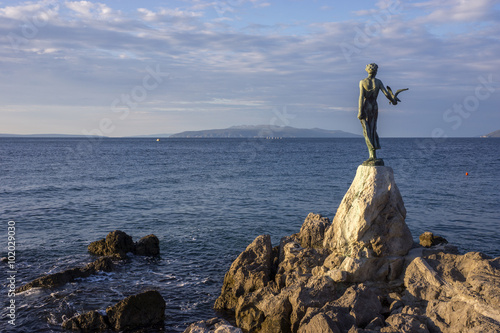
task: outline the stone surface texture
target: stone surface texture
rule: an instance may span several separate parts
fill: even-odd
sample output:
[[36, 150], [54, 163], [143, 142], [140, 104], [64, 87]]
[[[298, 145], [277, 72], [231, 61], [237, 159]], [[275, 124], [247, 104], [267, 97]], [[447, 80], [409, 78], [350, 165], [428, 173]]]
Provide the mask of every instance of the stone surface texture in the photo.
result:
[[412, 236], [405, 222], [406, 210], [399, 190], [395, 182], [392, 168], [384, 166], [373, 167], [369, 166], [359, 166], [352, 184], [341, 202], [331, 226], [325, 233], [324, 246], [332, 251], [345, 252], [342, 254], [360, 258], [363, 250], [378, 257], [385, 256], [404, 256], [412, 246], [413, 242]]
[[158, 291], [151, 290], [130, 296], [111, 306], [106, 309], [106, 314], [102, 314], [96, 311], [92, 311], [79, 315], [77, 315], [63, 322], [62, 327], [69, 330], [75, 330], [87, 332], [108, 331], [112, 330], [125, 332], [138, 331], [142, 331], [148, 328], [161, 329], [164, 327], [166, 302]]
[[106, 314], [111, 325], [116, 331], [130, 330], [145, 327], [163, 327], [164, 325], [166, 304], [164, 299], [158, 291], [151, 290], [135, 295], [130, 296], [119, 302], [113, 306], [106, 308]]

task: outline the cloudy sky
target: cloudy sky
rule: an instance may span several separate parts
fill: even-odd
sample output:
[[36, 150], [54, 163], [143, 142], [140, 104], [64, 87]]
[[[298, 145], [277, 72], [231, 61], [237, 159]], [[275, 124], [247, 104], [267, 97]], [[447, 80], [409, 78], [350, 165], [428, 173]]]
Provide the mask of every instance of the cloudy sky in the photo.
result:
[[379, 134], [386, 137], [411, 136], [476, 136], [500, 129], [500, 0], [374, 1], [278, 0], [224, 0], [134, 1], [130, 0], [88, 1], [45, 0], [41, 1], [0, 1], [0, 133], [30, 134], [35, 133], [100, 134], [111, 136], [141, 135], [257, 124], [309, 128], [338, 129], [360, 134], [361, 127], [356, 117], [359, 91], [358, 82], [366, 76], [365, 65], [372, 62], [379, 64], [378, 78], [394, 89], [411, 88], [400, 95], [402, 102], [396, 106], [389, 105], [384, 96], [379, 96]]

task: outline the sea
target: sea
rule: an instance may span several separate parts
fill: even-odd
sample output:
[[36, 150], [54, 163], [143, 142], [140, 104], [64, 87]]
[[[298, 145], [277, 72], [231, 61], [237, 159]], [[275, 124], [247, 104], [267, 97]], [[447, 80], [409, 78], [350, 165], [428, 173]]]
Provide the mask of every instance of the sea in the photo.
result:
[[[1, 297], [0, 332], [62, 332], [61, 322], [72, 315], [92, 310], [102, 311], [125, 297], [151, 289], [159, 290], [166, 302], [165, 332], [183, 332], [190, 323], [215, 317], [212, 305], [220, 292], [224, 276], [232, 262], [259, 234], [270, 234], [274, 246], [283, 237], [298, 232], [307, 214], [314, 211], [332, 219], [359, 166], [369, 156], [363, 138], [287, 139], [198, 139], [52, 138], [23, 138], [0, 138], [0, 257], [8, 256], [8, 226], [15, 225], [15, 250], [14, 267], [0, 262]], [[421, 233], [428, 231], [445, 238], [462, 252], [480, 251], [494, 258], [500, 255], [500, 138], [382, 138], [378, 155], [392, 168], [407, 210], [406, 221], [416, 241]], [[52, 289], [36, 289], [9, 297], [9, 278], [13, 276], [17, 287], [41, 276], [84, 265], [96, 259], [86, 251], [89, 243], [103, 238], [110, 232], [117, 229], [126, 232], [136, 241], [150, 233], [159, 237], [161, 256], [153, 258], [132, 255], [118, 264], [112, 273], [102, 273]], [[8, 322], [10, 300], [15, 300], [15, 327]]]

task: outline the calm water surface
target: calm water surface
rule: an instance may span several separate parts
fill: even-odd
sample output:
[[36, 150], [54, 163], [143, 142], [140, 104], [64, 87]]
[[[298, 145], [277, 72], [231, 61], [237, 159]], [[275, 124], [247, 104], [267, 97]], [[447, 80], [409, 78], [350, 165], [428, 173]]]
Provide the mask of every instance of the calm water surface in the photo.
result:
[[[78, 312], [105, 308], [129, 295], [153, 288], [159, 290], [167, 302], [166, 332], [182, 332], [188, 323], [214, 316], [211, 307], [220, 290], [224, 274], [233, 260], [257, 235], [268, 233], [276, 245], [282, 237], [297, 232], [309, 212], [320, 213], [332, 219], [359, 166], [367, 154], [363, 139], [294, 139], [272, 140], [246, 139], [164, 139], [159, 142], [151, 139], [107, 139], [91, 141], [87, 139], [51, 139], [3, 138], [0, 142], [0, 203], [2, 235], [6, 239], [8, 220], [16, 221], [17, 281], [19, 285], [43, 275], [86, 264], [95, 259], [85, 250], [90, 242], [105, 237], [108, 232], [118, 229], [125, 231], [135, 239], [153, 233], [160, 238], [161, 258], [132, 257], [119, 265], [115, 272], [97, 275], [56, 289], [31, 291], [17, 296], [17, 332], [59, 332], [62, 319]], [[432, 231], [446, 238], [463, 252], [480, 251], [492, 256], [500, 256], [500, 198], [500, 139], [381, 139], [383, 148], [379, 154], [393, 170], [408, 212], [406, 221], [416, 240], [423, 231]], [[2, 303], [7, 305], [7, 266], [0, 272]], [[12, 329], [4, 320], [6, 311], [3, 305], [0, 332]], [[6, 241], [1, 254], [6, 255]]]

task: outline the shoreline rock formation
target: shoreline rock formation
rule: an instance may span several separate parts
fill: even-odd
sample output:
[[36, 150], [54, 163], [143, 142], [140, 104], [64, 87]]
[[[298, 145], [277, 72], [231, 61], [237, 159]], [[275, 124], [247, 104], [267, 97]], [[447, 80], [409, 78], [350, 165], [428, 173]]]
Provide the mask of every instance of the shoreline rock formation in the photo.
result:
[[105, 315], [97, 311], [91, 311], [83, 314], [77, 315], [63, 322], [62, 327], [65, 329], [91, 332], [108, 330], [123, 331], [128, 331], [146, 328], [162, 328], [164, 325], [166, 304], [164, 299], [158, 291], [151, 290], [145, 292], [127, 297], [114, 305], [107, 308]]
[[128, 235], [124, 232], [119, 230], [116, 230], [107, 234], [106, 238], [93, 242], [88, 247], [88, 251], [93, 254], [101, 256], [116, 256], [120, 258], [126, 257], [127, 253], [132, 253], [136, 255], [151, 256], [159, 255], [160, 253], [158, 238], [152, 234], [141, 238], [138, 242], [134, 243], [132, 237]]
[[79, 278], [86, 278], [101, 271], [106, 272], [110, 272], [114, 269], [116, 261], [125, 258], [127, 253], [134, 253], [135, 255], [150, 256], [159, 255], [159, 239], [154, 235], [149, 235], [142, 238], [136, 243], [132, 242], [132, 237], [119, 230], [116, 230], [109, 233], [106, 238], [91, 243], [88, 247], [88, 252], [102, 257], [84, 266], [70, 269], [60, 272], [43, 276], [36, 279], [16, 289], [16, 293], [22, 292], [34, 288], [52, 288], [61, 286], [67, 283], [72, 282]]
[[[442, 238], [429, 234], [422, 235], [421, 241], [425, 247], [415, 244], [405, 221], [406, 211], [390, 167], [359, 166], [353, 183], [341, 203], [332, 223], [326, 218], [312, 213], [308, 215], [299, 233], [282, 238], [278, 246], [272, 247], [270, 235], [259, 235], [234, 261], [225, 276], [220, 295], [215, 302], [214, 309], [235, 322], [237, 327], [224, 325], [226, 332], [291, 332], [295, 333], [340, 332], [406, 332], [411, 333], [500, 332], [500, 258], [492, 259], [478, 253], [457, 254], [457, 250]], [[199, 332], [216, 332], [209, 324], [219, 321], [215, 318], [209, 321], [196, 323]], [[193, 332], [191, 325], [184, 333]]]

